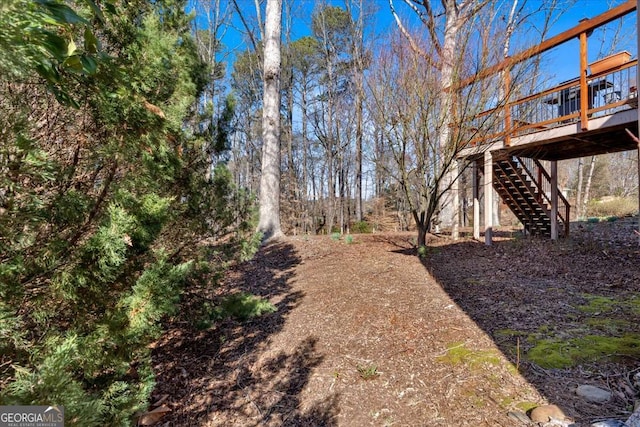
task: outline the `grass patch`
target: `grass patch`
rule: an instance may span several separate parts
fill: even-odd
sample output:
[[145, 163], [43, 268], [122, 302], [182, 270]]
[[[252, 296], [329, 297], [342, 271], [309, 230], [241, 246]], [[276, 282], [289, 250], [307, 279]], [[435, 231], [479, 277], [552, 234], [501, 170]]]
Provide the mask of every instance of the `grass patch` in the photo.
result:
[[527, 357], [530, 361], [535, 363], [544, 368], [568, 368], [580, 362], [592, 362], [605, 357], [622, 356], [640, 357], [640, 335], [629, 334], [622, 337], [612, 337], [596, 335], [590, 335], [566, 340], [554, 339], [545, 339], [538, 341], [532, 349], [528, 352]]
[[502, 361], [495, 350], [473, 350], [468, 348], [462, 343], [454, 343], [448, 347], [446, 354], [435, 358], [440, 362], [454, 366], [462, 364], [465, 364], [473, 368], [477, 368], [485, 365], [498, 366]]
[[345, 242], [346, 244], [350, 244], [354, 242], [352, 241], [354, 240], [352, 235], [347, 235], [345, 238]]
[[331, 239], [334, 241], [339, 241], [341, 237], [341, 234], [338, 232], [333, 232], [331, 235]]

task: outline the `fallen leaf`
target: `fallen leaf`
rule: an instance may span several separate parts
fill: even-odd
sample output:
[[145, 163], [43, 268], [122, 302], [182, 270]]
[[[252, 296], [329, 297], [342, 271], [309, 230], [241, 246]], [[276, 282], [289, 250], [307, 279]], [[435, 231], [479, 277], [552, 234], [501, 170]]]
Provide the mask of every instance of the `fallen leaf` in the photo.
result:
[[142, 415], [139, 419], [137, 425], [140, 426], [152, 426], [158, 422], [172, 410], [165, 405], [159, 407]]

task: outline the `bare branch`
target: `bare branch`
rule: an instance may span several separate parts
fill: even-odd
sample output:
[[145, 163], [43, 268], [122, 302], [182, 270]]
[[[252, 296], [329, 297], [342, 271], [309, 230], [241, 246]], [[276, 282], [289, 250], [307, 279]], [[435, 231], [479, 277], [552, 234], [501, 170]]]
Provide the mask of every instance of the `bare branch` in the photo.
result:
[[409, 42], [411, 49], [413, 50], [427, 60], [429, 64], [439, 69], [439, 66], [428, 53], [421, 48], [403, 24], [397, 13], [393, 4], [393, 0], [389, 0], [389, 4], [391, 12], [401, 32], [406, 38]]

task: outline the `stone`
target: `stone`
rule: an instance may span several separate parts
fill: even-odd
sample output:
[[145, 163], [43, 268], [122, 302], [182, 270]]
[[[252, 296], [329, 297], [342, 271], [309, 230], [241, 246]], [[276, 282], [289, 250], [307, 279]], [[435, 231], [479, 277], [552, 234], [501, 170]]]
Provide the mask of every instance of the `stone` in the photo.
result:
[[546, 423], [552, 420], [564, 420], [566, 417], [562, 410], [556, 405], [543, 405], [532, 409], [529, 415], [532, 421], [540, 423], [541, 422]]
[[519, 411], [509, 411], [507, 415], [511, 418], [525, 425], [531, 425], [531, 421], [528, 416], [524, 413]]
[[640, 407], [638, 407], [626, 422], [626, 426], [629, 427], [640, 427]]
[[610, 419], [612, 420], [605, 420], [601, 421], [591, 424], [591, 427], [626, 427], [626, 424], [620, 421]]
[[576, 388], [576, 393], [583, 398], [588, 401], [594, 403], [604, 403], [610, 400], [613, 395], [609, 392], [600, 388], [590, 385], [581, 385]]

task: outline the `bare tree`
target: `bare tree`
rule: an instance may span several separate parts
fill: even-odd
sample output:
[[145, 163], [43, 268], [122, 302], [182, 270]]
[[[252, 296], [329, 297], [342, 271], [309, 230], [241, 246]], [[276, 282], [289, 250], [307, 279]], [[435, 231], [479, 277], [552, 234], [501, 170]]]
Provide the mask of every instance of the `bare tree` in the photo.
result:
[[[452, 226], [452, 235], [457, 238], [458, 230], [458, 219], [459, 203], [457, 195], [457, 171], [452, 170], [455, 163], [452, 158], [448, 164], [442, 161], [448, 157], [445, 153], [451, 145], [452, 128], [454, 117], [452, 113], [454, 105], [454, 91], [451, 90], [459, 79], [461, 70], [459, 61], [460, 31], [490, 0], [441, 0], [442, 11], [435, 10], [430, 0], [423, 0], [419, 2], [411, 0], [403, 0], [407, 5], [416, 12], [428, 31], [430, 49], [429, 54], [422, 49], [416, 51], [423, 54], [438, 71], [437, 87], [436, 92], [439, 99], [439, 121], [442, 125], [439, 129], [439, 146], [441, 162], [438, 167], [447, 170], [439, 184], [442, 197], [438, 198], [438, 211], [435, 225], [442, 221], [444, 225]], [[415, 39], [411, 36], [395, 11], [393, 4], [393, 0], [389, 0], [392, 11], [401, 30], [409, 38], [412, 46], [417, 46]], [[439, 23], [440, 17], [444, 17], [444, 23]]]
[[282, 0], [268, 0], [266, 10], [264, 49], [263, 88], [263, 137], [262, 168], [259, 203], [260, 215], [258, 227], [258, 231], [263, 233], [264, 242], [279, 238], [283, 235], [280, 222], [280, 106], [281, 36]]
[[[452, 122], [444, 119], [441, 110], [443, 106], [439, 93], [441, 86], [439, 70], [429, 65], [427, 57], [413, 50], [404, 38], [395, 37], [379, 57], [368, 81], [370, 97], [373, 103], [369, 108], [383, 136], [385, 146], [392, 158], [393, 162], [377, 164], [397, 183], [418, 230], [418, 246], [424, 246], [426, 242], [426, 233], [432, 230], [433, 221], [443, 196], [451, 187], [451, 183], [456, 181], [460, 172], [451, 167], [463, 149], [469, 149], [472, 140], [479, 138], [483, 129], [490, 129], [498, 118], [496, 114], [483, 116], [484, 122], [472, 123], [471, 119], [483, 110], [488, 99], [495, 96], [495, 92], [487, 82], [479, 82], [466, 88], [461, 96], [451, 97], [451, 101], [456, 103], [448, 108], [455, 118], [455, 126], [450, 131], [450, 142], [443, 147], [441, 139], [442, 128]], [[461, 54], [457, 53], [457, 58], [461, 62]], [[451, 173], [457, 174], [449, 179]]]

